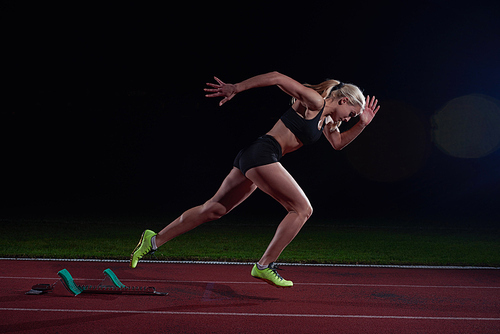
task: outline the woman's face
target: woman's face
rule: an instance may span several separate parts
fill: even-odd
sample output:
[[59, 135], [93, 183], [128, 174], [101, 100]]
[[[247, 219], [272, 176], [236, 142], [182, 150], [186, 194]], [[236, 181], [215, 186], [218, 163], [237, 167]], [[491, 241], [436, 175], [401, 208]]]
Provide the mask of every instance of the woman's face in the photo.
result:
[[359, 116], [361, 113], [361, 105], [354, 105], [350, 104], [348, 98], [343, 97], [337, 101], [336, 106], [332, 115], [332, 119], [337, 122], [340, 121], [344, 122], [348, 122], [351, 118]]

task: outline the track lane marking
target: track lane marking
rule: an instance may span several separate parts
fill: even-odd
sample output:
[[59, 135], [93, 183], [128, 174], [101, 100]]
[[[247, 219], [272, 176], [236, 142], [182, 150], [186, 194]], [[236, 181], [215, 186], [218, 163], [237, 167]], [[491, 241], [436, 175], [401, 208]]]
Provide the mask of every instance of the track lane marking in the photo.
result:
[[[383, 287], [406, 288], [441, 288], [454, 289], [452, 288], [461, 289], [500, 289], [500, 286], [451, 286], [429, 285], [408, 285], [386, 284], [378, 284], [334, 283], [310, 283], [305, 282], [301, 283], [293, 283], [297, 286], [335, 286], [358, 287]], [[158, 280], [136, 279], [121, 279], [122, 282], [134, 282], [157, 283], [188, 283], [211, 284], [243, 284], [247, 285], [262, 284], [261, 282], [256, 282], [252, 281], [246, 282], [224, 281], [195, 281], [173, 280]], [[0, 279], [6, 279], [13, 280], [17, 279], [28, 280], [58, 280], [60, 277], [24, 277], [4, 276], [0, 276]], [[74, 278], [75, 281], [102, 281], [102, 279], [82, 278]]]
[[162, 311], [118, 310], [106, 310], [72, 309], [52, 309], [30, 308], [0, 308], [0, 311], [29, 312], [63, 312], [86, 313], [97, 313], [120, 314], [150, 314], [173, 315], [216, 316], [232, 316], [255, 317], [288, 317], [321, 318], [347, 318], [382, 319], [422, 320], [445, 320], [480, 321], [500, 321], [500, 318], [468, 317], [437, 317], [415, 316], [388, 316], [366, 315], [352, 315], [330, 314], [278, 314], [256, 313], [243, 313], [221, 312], [192, 312], [170, 311]]
[[[367, 264], [341, 264], [329, 263], [323, 264], [291, 263], [277, 262], [276, 264], [283, 266], [294, 266], [317, 267], [341, 267], [364, 268], [382, 268], [413, 269], [428, 269], [475, 270], [500, 270], [500, 267], [467, 266], [451, 266], [413, 265], [399, 265]], [[129, 263], [131, 260], [101, 259], [72, 259], [50, 258], [4, 258], [0, 257], [0, 261], [41, 261], [70, 262], [91, 262], [114, 263]], [[237, 262], [215, 261], [186, 261], [164, 260], [146, 260], [142, 259], [140, 263], [165, 264], [190, 264], [213, 265], [252, 265], [256, 262]]]

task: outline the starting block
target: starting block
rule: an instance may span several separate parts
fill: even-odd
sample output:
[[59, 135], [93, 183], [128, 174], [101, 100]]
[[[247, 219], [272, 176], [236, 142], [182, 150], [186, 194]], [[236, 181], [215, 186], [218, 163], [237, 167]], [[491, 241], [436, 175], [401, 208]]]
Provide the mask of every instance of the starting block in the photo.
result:
[[57, 273], [62, 278], [53, 284], [38, 284], [33, 286], [31, 290], [26, 293], [35, 295], [42, 294], [54, 291], [54, 288], [59, 281], [70, 293], [76, 296], [82, 293], [93, 294], [122, 294], [145, 295], [158, 295], [163, 296], [169, 294], [164, 292], [159, 292], [153, 287], [133, 287], [125, 286], [111, 269], [107, 269], [103, 272], [105, 276], [104, 280], [99, 284], [95, 286], [93, 285], [77, 285], [70, 274], [65, 268]]

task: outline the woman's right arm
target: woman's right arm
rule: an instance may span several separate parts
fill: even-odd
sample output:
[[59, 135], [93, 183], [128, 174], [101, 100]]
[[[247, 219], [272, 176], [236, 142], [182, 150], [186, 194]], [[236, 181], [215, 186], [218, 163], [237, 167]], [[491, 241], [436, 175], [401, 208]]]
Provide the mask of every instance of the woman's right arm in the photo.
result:
[[367, 96], [365, 108], [361, 114], [358, 123], [348, 130], [341, 133], [338, 128], [334, 128], [325, 126], [323, 132], [325, 136], [335, 150], [341, 150], [355, 139], [365, 128], [369, 124], [370, 124], [380, 108], [378, 104], [378, 100], [373, 96], [370, 100], [370, 96]]
[[206, 95], [208, 97], [224, 97], [224, 99], [218, 104], [221, 105], [233, 98], [237, 93], [254, 88], [270, 86], [276, 85], [286, 93], [300, 101], [304, 104], [311, 110], [320, 110], [323, 106], [323, 98], [317, 92], [310, 88], [306, 87], [293, 79], [276, 71], [255, 76], [234, 85], [226, 84], [219, 79], [215, 77], [215, 79], [219, 84], [206, 83], [214, 89], [205, 89], [205, 91], [214, 93]]

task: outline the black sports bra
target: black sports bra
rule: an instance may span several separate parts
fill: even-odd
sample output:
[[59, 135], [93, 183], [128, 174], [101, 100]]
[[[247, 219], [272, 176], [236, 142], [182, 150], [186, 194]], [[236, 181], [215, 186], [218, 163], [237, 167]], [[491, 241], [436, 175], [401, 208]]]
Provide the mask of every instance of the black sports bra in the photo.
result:
[[291, 107], [282, 115], [281, 120], [288, 129], [305, 145], [309, 145], [315, 143], [321, 136], [324, 126], [324, 122], [320, 130], [318, 130], [318, 124], [325, 106], [325, 103], [323, 107], [316, 117], [310, 120], [307, 120], [299, 115], [295, 110]]

